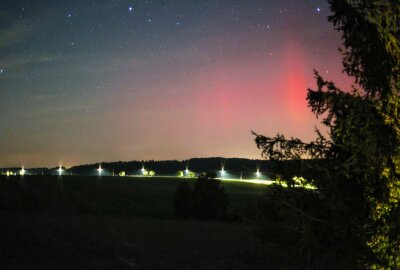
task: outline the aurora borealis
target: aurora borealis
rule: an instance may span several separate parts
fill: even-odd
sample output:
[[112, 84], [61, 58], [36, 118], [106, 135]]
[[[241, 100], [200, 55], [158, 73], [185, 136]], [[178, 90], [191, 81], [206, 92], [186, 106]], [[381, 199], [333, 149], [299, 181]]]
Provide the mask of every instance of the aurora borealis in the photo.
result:
[[257, 0], [151, 1], [135, 0], [95, 1], [61, 0], [25, 1], [19, 0], [0, 3], [0, 166], [54, 166], [61, 163], [67, 166], [104, 161], [163, 159], [182, 159], [213, 156], [261, 158], [250, 131], [273, 136], [277, 132], [307, 140], [314, 138], [313, 128], [318, 122], [306, 106], [305, 96], [308, 87], [315, 88], [313, 69], [342, 85], [348, 85], [348, 79], [341, 74], [341, 58], [337, 49], [340, 44], [340, 36], [328, 22], [329, 8], [326, 1]]

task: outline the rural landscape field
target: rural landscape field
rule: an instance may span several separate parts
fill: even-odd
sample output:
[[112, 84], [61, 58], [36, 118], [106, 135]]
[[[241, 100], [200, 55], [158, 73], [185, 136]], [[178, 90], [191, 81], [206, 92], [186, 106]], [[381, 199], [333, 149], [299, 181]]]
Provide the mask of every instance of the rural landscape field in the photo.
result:
[[230, 200], [229, 210], [233, 220], [209, 221], [183, 220], [174, 214], [173, 197], [177, 183], [183, 179], [165, 178], [101, 177], [65, 176], [61, 179], [57, 176], [0, 176], [1, 246], [0, 269], [29, 269], [33, 265], [38, 265], [42, 268], [53, 269], [166, 269], [186, 268], [195, 269], [244, 269], [257, 267], [257, 263], [252, 260], [251, 252], [256, 249], [250, 226], [244, 222], [238, 222], [237, 215], [252, 208], [264, 191], [264, 186], [248, 183], [224, 182], [223, 186]]
[[400, 0], [11, 0], [0, 0], [0, 270], [94, 269], [175, 270], [400, 270]]

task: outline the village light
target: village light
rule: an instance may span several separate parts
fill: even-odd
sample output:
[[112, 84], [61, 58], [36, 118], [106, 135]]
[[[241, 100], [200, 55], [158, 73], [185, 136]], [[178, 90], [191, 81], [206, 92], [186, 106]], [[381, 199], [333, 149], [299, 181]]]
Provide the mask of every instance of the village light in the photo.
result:
[[225, 166], [225, 160], [221, 160], [221, 171], [220, 172], [221, 178], [223, 178], [225, 173], [225, 168], [224, 170]]
[[60, 165], [58, 170], [57, 170], [60, 176], [61, 175], [62, 175], [63, 170], [61, 166]]
[[221, 178], [223, 178], [225, 173], [224, 167], [222, 167], [220, 172]]
[[142, 163], [142, 167], [141, 170], [143, 174], [145, 170], [145, 168], [144, 163]]
[[258, 177], [262, 176], [261, 175], [260, 171], [258, 170], [257, 169], [256, 176]]
[[98, 169], [97, 170], [100, 177], [103, 170], [100, 164]]
[[20, 175], [23, 176], [24, 176], [26, 171], [23, 166], [20, 171]]

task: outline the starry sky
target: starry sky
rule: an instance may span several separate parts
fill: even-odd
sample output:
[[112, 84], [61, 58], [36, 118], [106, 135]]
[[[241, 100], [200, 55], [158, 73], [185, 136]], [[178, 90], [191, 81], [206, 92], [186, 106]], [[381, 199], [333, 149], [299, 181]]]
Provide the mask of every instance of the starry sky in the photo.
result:
[[14, 0], [0, 2], [0, 166], [54, 166], [61, 163], [67, 166], [105, 161], [163, 159], [182, 159], [211, 156], [261, 158], [250, 130], [266, 135], [274, 135], [279, 132], [306, 140], [314, 139], [314, 127], [318, 122], [306, 106], [305, 96], [307, 87], [315, 88], [312, 69], [316, 69], [328, 79], [335, 80], [339, 86], [348, 85], [349, 79], [342, 75], [341, 58], [337, 50], [341, 42], [340, 36], [326, 20], [330, 10], [327, 1], [315, 0], [107, 0], [100, 1], [72, 0]]

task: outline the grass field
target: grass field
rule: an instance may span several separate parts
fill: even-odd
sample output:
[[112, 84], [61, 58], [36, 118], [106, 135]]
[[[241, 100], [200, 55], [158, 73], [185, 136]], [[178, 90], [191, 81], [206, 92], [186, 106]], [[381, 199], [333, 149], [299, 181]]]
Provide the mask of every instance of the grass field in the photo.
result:
[[[0, 210], [12, 213], [30, 213], [37, 212], [58, 215], [83, 214], [91, 214], [124, 217], [169, 218], [173, 216], [173, 195], [178, 183], [182, 179], [170, 178], [154, 178], [106, 177], [64, 176], [60, 179], [56, 176], [43, 176], [7, 177], [1, 176], [0, 181]], [[256, 201], [263, 192], [265, 186], [249, 183], [224, 181], [223, 185], [228, 195], [231, 210], [239, 210]], [[194, 183], [195, 180], [188, 180]]]
[[[182, 220], [175, 218], [173, 213], [172, 198], [179, 179], [165, 178], [93, 177], [65, 176], [61, 179], [53, 176], [25, 176], [24, 178], [16, 177], [0, 177], [0, 250], [0, 269], [247, 269], [257, 267], [247, 260], [247, 255], [254, 247], [255, 243], [251, 230], [243, 224], [233, 222]], [[256, 202], [263, 192], [265, 186], [238, 182], [223, 182], [229, 198], [231, 211], [235, 210], [239, 211]]]

